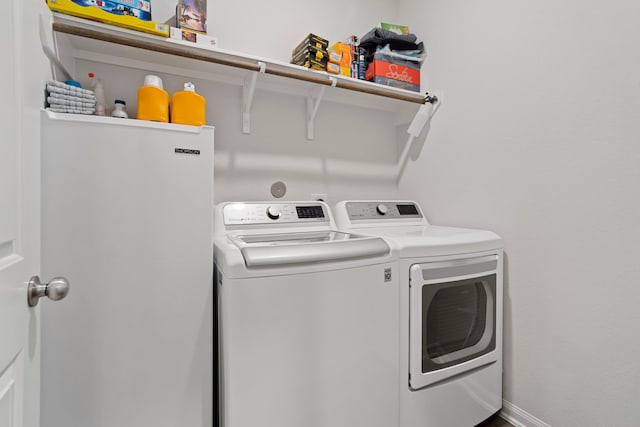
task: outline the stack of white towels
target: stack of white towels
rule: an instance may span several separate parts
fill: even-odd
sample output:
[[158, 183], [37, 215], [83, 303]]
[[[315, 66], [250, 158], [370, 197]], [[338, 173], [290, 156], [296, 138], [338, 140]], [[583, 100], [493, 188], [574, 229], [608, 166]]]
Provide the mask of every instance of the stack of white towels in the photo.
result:
[[86, 114], [91, 115], [96, 113], [96, 98], [93, 91], [66, 84], [58, 81], [51, 80], [46, 82], [46, 90], [47, 94], [46, 99], [46, 106], [50, 111], [65, 113]]

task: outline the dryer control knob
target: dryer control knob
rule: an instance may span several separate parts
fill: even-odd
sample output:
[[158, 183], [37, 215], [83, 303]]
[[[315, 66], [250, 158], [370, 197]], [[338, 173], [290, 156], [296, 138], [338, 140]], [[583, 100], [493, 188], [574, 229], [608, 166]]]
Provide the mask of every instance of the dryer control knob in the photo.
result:
[[271, 206], [269, 207], [268, 207], [266, 212], [268, 217], [273, 220], [275, 220], [279, 218], [281, 214], [280, 210], [277, 207]]
[[384, 204], [378, 204], [376, 208], [377, 212], [381, 215], [386, 215], [388, 212], [388, 207]]

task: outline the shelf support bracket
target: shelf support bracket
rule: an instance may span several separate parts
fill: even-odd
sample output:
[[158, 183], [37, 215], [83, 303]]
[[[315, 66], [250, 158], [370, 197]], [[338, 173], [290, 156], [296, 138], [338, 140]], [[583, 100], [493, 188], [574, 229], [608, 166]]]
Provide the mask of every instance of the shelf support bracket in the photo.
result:
[[243, 91], [243, 97], [242, 132], [245, 134], [250, 134], [251, 122], [250, 117], [254, 94], [257, 80], [258, 74], [264, 74], [266, 69], [266, 63], [264, 62], [258, 61], [259, 71], [254, 71], [244, 80]]
[[[314, 121], [327, 86], [322, 85], [317, 88], [312, 94], [307, 97], [307, 139], [311, 141], [314, 139]], [[329, 79], [331, 82], [331, 87], [336, 87], [337, 83], [337, 78], [330, 76]]]
[[437, 110], [440, 108], [442, 97], [427, 94], [425, 97], [425, 103], [420, 106], [407, 130], [409, 136], [399, 160], [397, 167], [397, 179], [399, 180], [404, 168], [410, 151], [413, 144], [414, 139], [418, 137]]
[[55, 71], [60, 74], [59, 77], [56, 73], [57, 80], [74, 80], [71, 74], [59, 59], [51, 45], [49, 40], [53, 40], [53, 46], [55, 47], [56, 36], [52, 29], [52, 22], [48, 21], [44, 14], [40, 14], [39, 19], [39, 35], [42, 47], [45, 54], [55, 67]]

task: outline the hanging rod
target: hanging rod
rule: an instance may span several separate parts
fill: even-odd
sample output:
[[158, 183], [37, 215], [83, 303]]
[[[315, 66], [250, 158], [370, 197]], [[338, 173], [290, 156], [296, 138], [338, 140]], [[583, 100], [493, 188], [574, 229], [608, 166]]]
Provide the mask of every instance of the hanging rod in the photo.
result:
[[359, 92], [420, 104], [430, 102], [428, 95], [424, 95], [351, 78], [339, 77], [322, 72], [305, 69], [298, 66], [261, 60], [217, 50], [204, 49], [196, 46], [188, 46], [167, 41], [163, 38], [142, 34], [132, 34], [115, 27], [90, 22], [81, 24], [74, 21], [66, 22], [53, 21], [53, 28], [55, 32], [67, 34], [166, 54], [253, 71], [261, 71], [261, 63], [266, 63], [264, 73], [289, 78]]

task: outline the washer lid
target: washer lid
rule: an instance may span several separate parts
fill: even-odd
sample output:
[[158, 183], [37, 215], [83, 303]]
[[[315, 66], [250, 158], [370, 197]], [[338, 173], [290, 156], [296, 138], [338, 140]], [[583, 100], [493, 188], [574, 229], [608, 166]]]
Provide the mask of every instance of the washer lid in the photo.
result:
[[383, 256], [390, 253], [390, 248], [382, 238], [376, 237], [369, 237], [348, 233], [333, 231], [315, 231], [311, 232], [257, 234], [243, 235], [229, 235], [229, 239], [240, 249], [247, 267], [271, 267], [297, 264], [318, 263]]
[[333, 231], [316, 231], [310, 232], [288, 233], [255, 234], [247, 235], [236, 235], [231, 237], [238, 246], [257, 245], [265, 246], [266, 245], [278, 246], [283, 245], [291, 245], [307, 243], [328, 242], [332, 241], [345, 240], [363, 237], [355, 234]]

